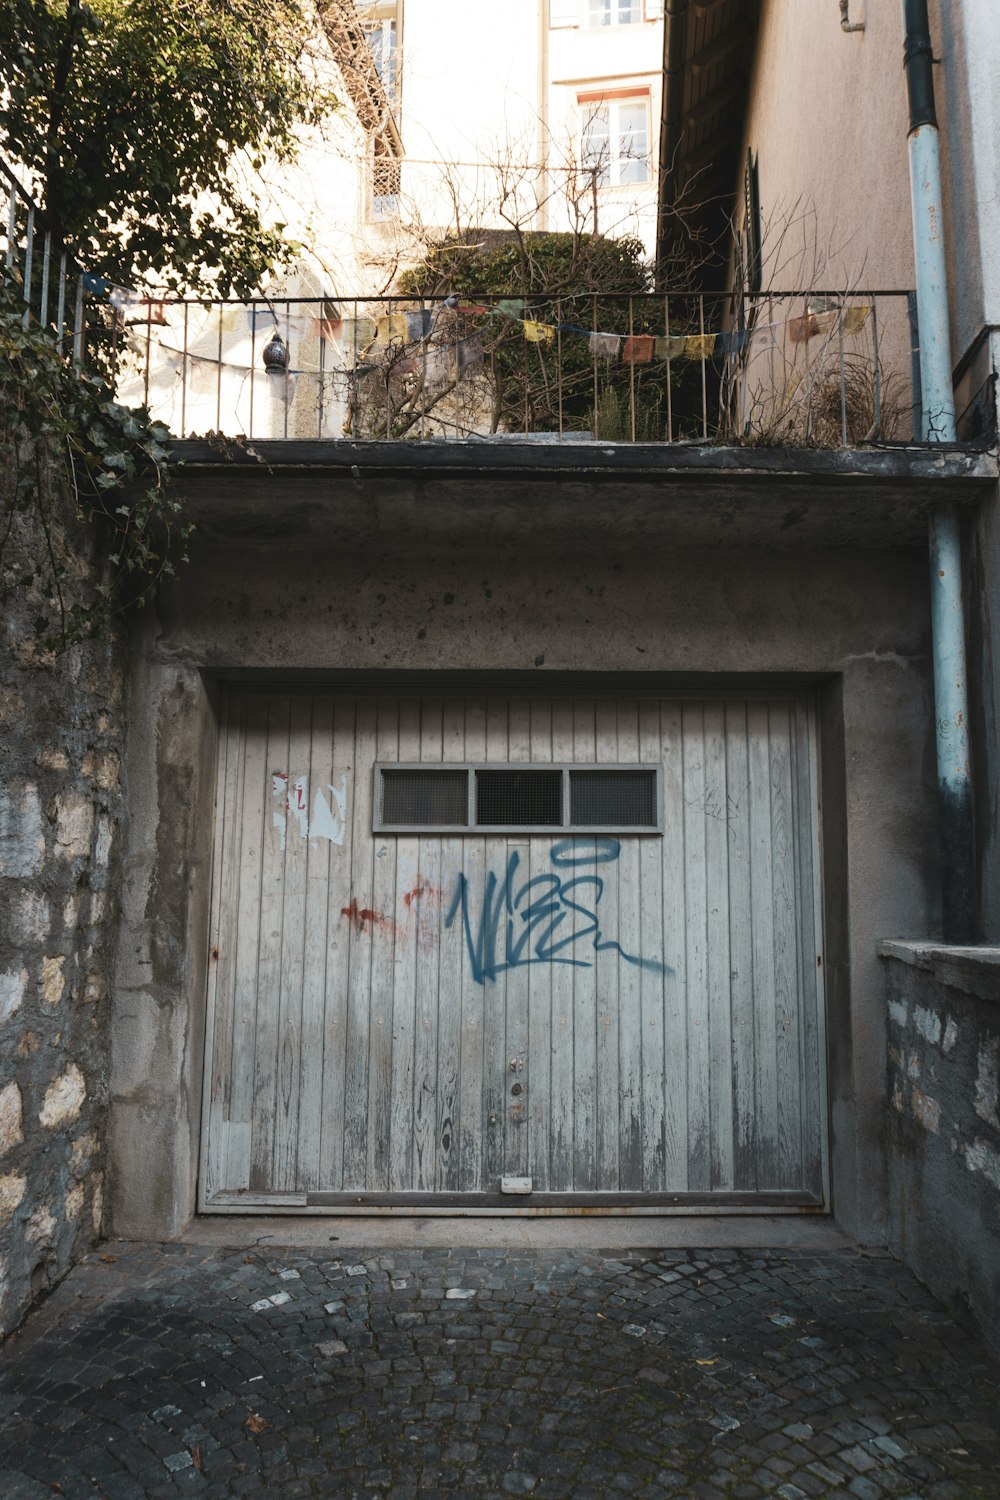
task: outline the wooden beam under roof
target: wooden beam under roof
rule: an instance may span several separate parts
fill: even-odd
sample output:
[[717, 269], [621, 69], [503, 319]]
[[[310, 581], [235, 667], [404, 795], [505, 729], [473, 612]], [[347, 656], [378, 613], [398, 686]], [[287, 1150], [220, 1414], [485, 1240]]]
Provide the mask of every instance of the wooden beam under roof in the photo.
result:
[[731, 196], [736, 180], [752, 51], [762, 0], [666, 0], [664, 11], [663, 116], [661, 128], [658, 260], [666, 264], [668, 236], [676, 232], [674, 206], [687, 196], [691, 179], [697, 176], [705, 198], [702, 230], [692, 229], [697, 238], [703, 230], [712, 241], [723, 237], [732, 204], [723, 212], [719, 199]]

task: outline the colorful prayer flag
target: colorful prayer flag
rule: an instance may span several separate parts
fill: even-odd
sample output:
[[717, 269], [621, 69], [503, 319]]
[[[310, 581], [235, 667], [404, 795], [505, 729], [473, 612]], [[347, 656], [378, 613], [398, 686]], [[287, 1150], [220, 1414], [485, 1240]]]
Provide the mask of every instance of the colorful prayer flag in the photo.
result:
[[705, 359], [710, 358], [714, 351], [717, 337], [715, 333], [700, 335], [693, 335], [685, 338], [685, 356], [691, 359]]
[[683, 357], [685, 352], [686, 339], [681, 336], [657, 336], [654, 341], [654, 349], [655, 359], [669, 361]]
[[867, 321], [871, 309], [867, 306], [856, 306], [848, 309], [845, 313], [843, 319], [843, 329], [846, 334], [854, 335], [861, 332]]
[[414, 342], [423, 340], [430, 333], [433, 322], [433, 315], [430, 309], [421, 309], [423, 310], [410, 311], [404, 314], [406, 325], [406, 335], [409, 341]]
[[633, 335], [625, 339], [621, 356], [623, 364], [647, 363], [652, 359], [654, 350], [654, 337], [650, 335]]
[[589, 337], [589, 348], [591, 355], [594, 359], [602, 358], [611, 361], [617, 360], [620, 351], [622, 340], [620, 335], [597, 332], [592, 332]]
[[379, 343], [406, 342], [408, 337], [408, 327], [405, 315], [398, 313], [391, 313], [379, 316], [376, 322], [376, 338]]
[[341, 340], [343, 331], [343, 320], [339, 318], [313, 318], [311, 332], [322, 339], [335, 340]]
[[376, 335], [376, 326], [373, 318], [363, 316], [355, 319], [346, 318], [342, 320], [341, 337], [344, 345], [352, 349], [363, 349], [373, 341]]
[[473, 335], [458, 342], [456, 346], [456, 354], [457, 372], [459, 380], [469, 377], [482, 367], [484, 358], [482, 339], [479, 335]]
[[555, 330], [553, 326], [529, 320], [523, 320], [524, 339], [529, 343], [553, 343], [555, 336]]
[[425, 378], [428, 386], [442, 385], [447, 384], [452, 377], [452, 367], [451, 350], [446, 346], [438, 346], [429, 349], [426, 356], [425, 367]]
[[746, 329], [730, 330], [719, 335], [719, 349], [721, 353], [730, 355], [740, 353], [745, 349], [750, 337], [750, 332]]
[[589, 347], [595, 360], [616, 360], [622, 345], [621, 337], [616, 333], [592, 333]]

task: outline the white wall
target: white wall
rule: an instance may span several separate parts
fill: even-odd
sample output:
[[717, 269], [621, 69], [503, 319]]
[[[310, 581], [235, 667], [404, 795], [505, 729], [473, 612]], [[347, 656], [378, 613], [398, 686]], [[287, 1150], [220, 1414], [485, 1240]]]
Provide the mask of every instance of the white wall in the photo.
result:
[[[865, 22], [864, 32], [843, 34], [836, 0], [764, 0], [745, 140], [759, 155], [760, 192], [765, 230], [765, 275], [778, 271], [777, 241], [780, 224], [806, 212], [793, 256], [786, 239], [784, 274], [820, 259], [831, 284], [911, 288], [914, 279], [907, 137], [907, 104], [903, 57], [903, 20], [900, 0], [852, 0], [851, 19]], [[942, 61], [935, 74], [943, 156], [947, 238], [951, 274], [954, 356], [956, 364], [986, 323], [1000, 323], [1000, 91], [1000, 21], [995, 0], [930, 0], [935, 53]]]

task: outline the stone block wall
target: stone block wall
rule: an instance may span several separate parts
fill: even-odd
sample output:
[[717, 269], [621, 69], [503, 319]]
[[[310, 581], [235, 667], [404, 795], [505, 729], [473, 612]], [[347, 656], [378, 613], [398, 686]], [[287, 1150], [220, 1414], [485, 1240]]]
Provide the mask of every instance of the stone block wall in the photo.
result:
[[1000, 1359], [1000, 948], [948, 948], [930, 943], [887, 942], [879, 946], [886, 973], [888, 1016], [888, 1129], [890, 1245], [896, 1254], [957, 1312], [971, 1316], [995, 1354]]
[[[4, 611], [0, 664], [0, 1193], [0, 1335], [17, 1325], [33, 1299], [54, 1284], [99, 1236], [102, 1224], [109, 1047], [109, 986], [115, 913], [119, 774], [123, 745], [123, 677], [119, 633], [54, 654], [38, 648], [32, 630], [38, 599], [18, 584], [33, 543], [19, 520], [10, 531], [0, 561]], [[97, 565], [92, 540], [84, 533], [74, 540], [77, 576], [85, 581]]]

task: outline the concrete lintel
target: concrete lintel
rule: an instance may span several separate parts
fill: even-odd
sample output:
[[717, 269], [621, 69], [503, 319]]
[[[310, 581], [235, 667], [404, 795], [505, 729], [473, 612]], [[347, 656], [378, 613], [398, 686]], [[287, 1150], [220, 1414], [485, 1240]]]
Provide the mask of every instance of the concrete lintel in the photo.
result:
[[480, 544], [489, 549], [613, 549], [624, 554], [649, 545], [757, 548], [926, 546], [927, 516], [944, 499], [964, 511], [973, 510], [997, 489], [997, 455], [963, 449], [782, 450], [678, 444], [354, 442], [264, 441], [245, 444], [202, 441], [176, 442], [177, 488], [197, 529], [197, 545], [237, 542], [312, 546], [328, 542], [408, 556]]
[[989, 1002], [1000, 1003], [1000, 947], [980, 946], [951, 946], [930, 940], [884, 940], [878, 944], [879, 958], [897, 961], [929, 972], [942, 984]]
[[547, 442], [515, 436], [505, 441], [487, 439], [438, 441], [264, 440], [197, 439], [175, 440], [171, 445], [175, 458], [188, 470], [197, 468], [287, 471], [304, 468], [361, 473], [397, 472], [467, 475], [483, 474], [579, 478], [591, 475], [685, 477], [697, 474], [773, 480], [782, 476], [850, 482], [915, 480], [996, 483], [999, 474], [997, 452], [960, 444], [921, 444], [845, 449], [803, 448], [793, 449], [700, 443], [617, 443], [583, 442], [553, 437]]

